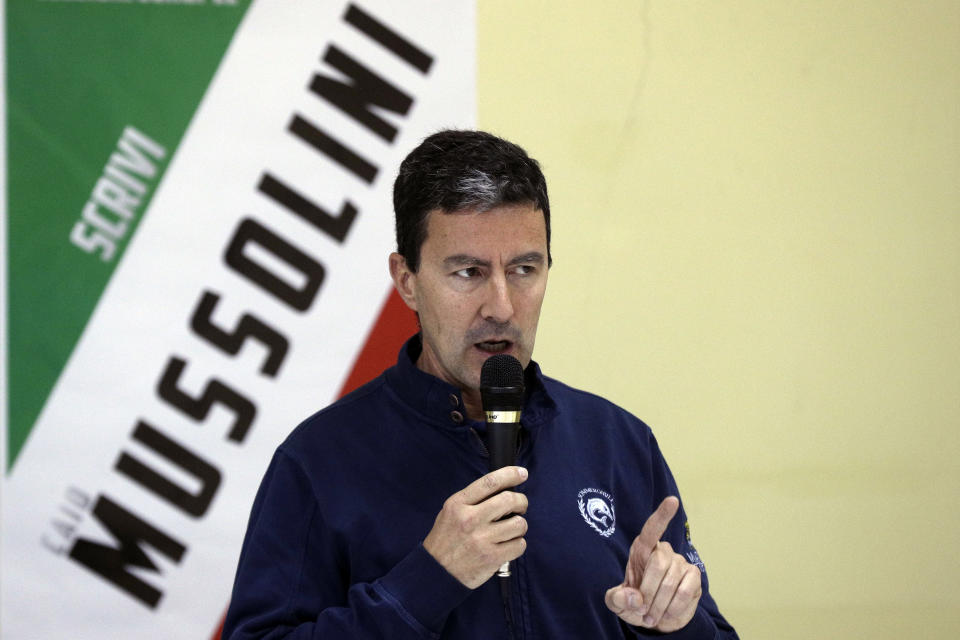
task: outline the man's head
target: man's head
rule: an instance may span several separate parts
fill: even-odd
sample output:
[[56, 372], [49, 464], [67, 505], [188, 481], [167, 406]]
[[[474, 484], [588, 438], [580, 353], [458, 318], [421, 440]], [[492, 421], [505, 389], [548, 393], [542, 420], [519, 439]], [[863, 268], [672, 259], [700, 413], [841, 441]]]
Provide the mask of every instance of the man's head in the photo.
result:
[[543, 213], [546, 231], [548, 263], [553, 261], [550, 255], [550, 209], [545, 179], [536, 160], [530, 158], [522, 148], [508, 141], [483, 131], [445, 130], [429, 136], [405, 158], [400, 167], [394, 186], [393, 200], [396, 219], [397, 252], [404, 257], [409, 268], [415, 273], [419, 268], [421, 246], [426, 238], [428, 214], [436, 209], [445, 213], [467, 210], [487, 211], [501, 205], [514, 204], [529, 204]]
[[390, 255], [390, 273], [402, 298], [419, 316], [424, 347], [417, 366], [462, 389], [469, 413], [480, 405], [477, 392], [482, 364], [493, 353], [510, 353], [526, 366], [531, 359], [549, 268], [549, 215], [545, 181], [537, 163], [516, 145], [482, 132], [448, 131], [427, 138], [403, 163], [394, 188], [399, 252]]

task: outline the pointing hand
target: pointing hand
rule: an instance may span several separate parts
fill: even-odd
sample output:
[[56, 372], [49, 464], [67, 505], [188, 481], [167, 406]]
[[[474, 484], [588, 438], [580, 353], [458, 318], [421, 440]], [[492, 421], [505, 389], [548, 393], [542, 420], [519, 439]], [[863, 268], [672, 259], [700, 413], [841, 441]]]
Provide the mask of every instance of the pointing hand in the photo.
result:
[[648, 519], [631, 547], [623, 583], [606, 591], [605, 602], [608, 608], [629, 624], [664, 632], [675, 631], [685, 626], [693, 617], [702, 592], [700, 571], [698, 567], [687, 562], [683, 556], [674, 552], [670, 543], [660, 540], [679, 507], [679, 499], [669, 495]]

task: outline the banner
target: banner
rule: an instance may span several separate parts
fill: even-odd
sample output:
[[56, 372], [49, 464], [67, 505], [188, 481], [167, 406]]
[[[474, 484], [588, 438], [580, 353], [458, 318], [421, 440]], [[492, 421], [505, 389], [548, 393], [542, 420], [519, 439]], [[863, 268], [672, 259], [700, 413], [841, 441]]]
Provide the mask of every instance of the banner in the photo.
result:
[[394, 248], [391, 189], [398, 162], [420, 139], [439, 128], [475, 126], [474, 9], [472, 3], [294, 0], [141, 2], [16, 0], [6, 4], [6, 139], [7, 315], [6, 464], [2, 500], [2, 638], [74, 637], [207, 638], [215, 634], [226, 605], [253, 495], [274, 449], [297, 423], [394, 360], [399, 341], [413, 330], [412, 315], [391, 294], [386, 255]]

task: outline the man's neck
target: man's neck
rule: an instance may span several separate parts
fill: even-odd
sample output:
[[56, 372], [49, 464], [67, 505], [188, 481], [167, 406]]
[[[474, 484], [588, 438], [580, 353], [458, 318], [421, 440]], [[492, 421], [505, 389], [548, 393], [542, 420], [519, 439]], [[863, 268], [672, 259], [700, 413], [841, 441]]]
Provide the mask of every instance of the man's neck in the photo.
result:
[[463, 402], [465, 415], [470, 419], [482, 422], [485, 419], [482, 404], [481, 397], [479, 391], [471, 389], [461, 389], [461, 395]]

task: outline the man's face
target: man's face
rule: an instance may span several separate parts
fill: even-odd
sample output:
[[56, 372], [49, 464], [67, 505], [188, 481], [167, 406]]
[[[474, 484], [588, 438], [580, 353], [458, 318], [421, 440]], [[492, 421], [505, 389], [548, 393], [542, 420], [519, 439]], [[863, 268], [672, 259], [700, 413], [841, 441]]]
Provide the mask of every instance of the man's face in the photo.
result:
[[529, 204], [501, 206], [485, 212], [468, 211], [452, 213], [434, 211], [428, 214], [426, 239], [421, 248], [420, 269], [411, 273], [400, 255], [391, 255], [391, 271], [399, 292], [407, 304], [419, 314], [424, 348], [417, 366], [464, 390], [479, 388], [481, 366], [487, 358], [500, 352], [514, 355], [525, 368], [531, 360], [538, 321], [548, 277], [546, 229], [543, 213]]

